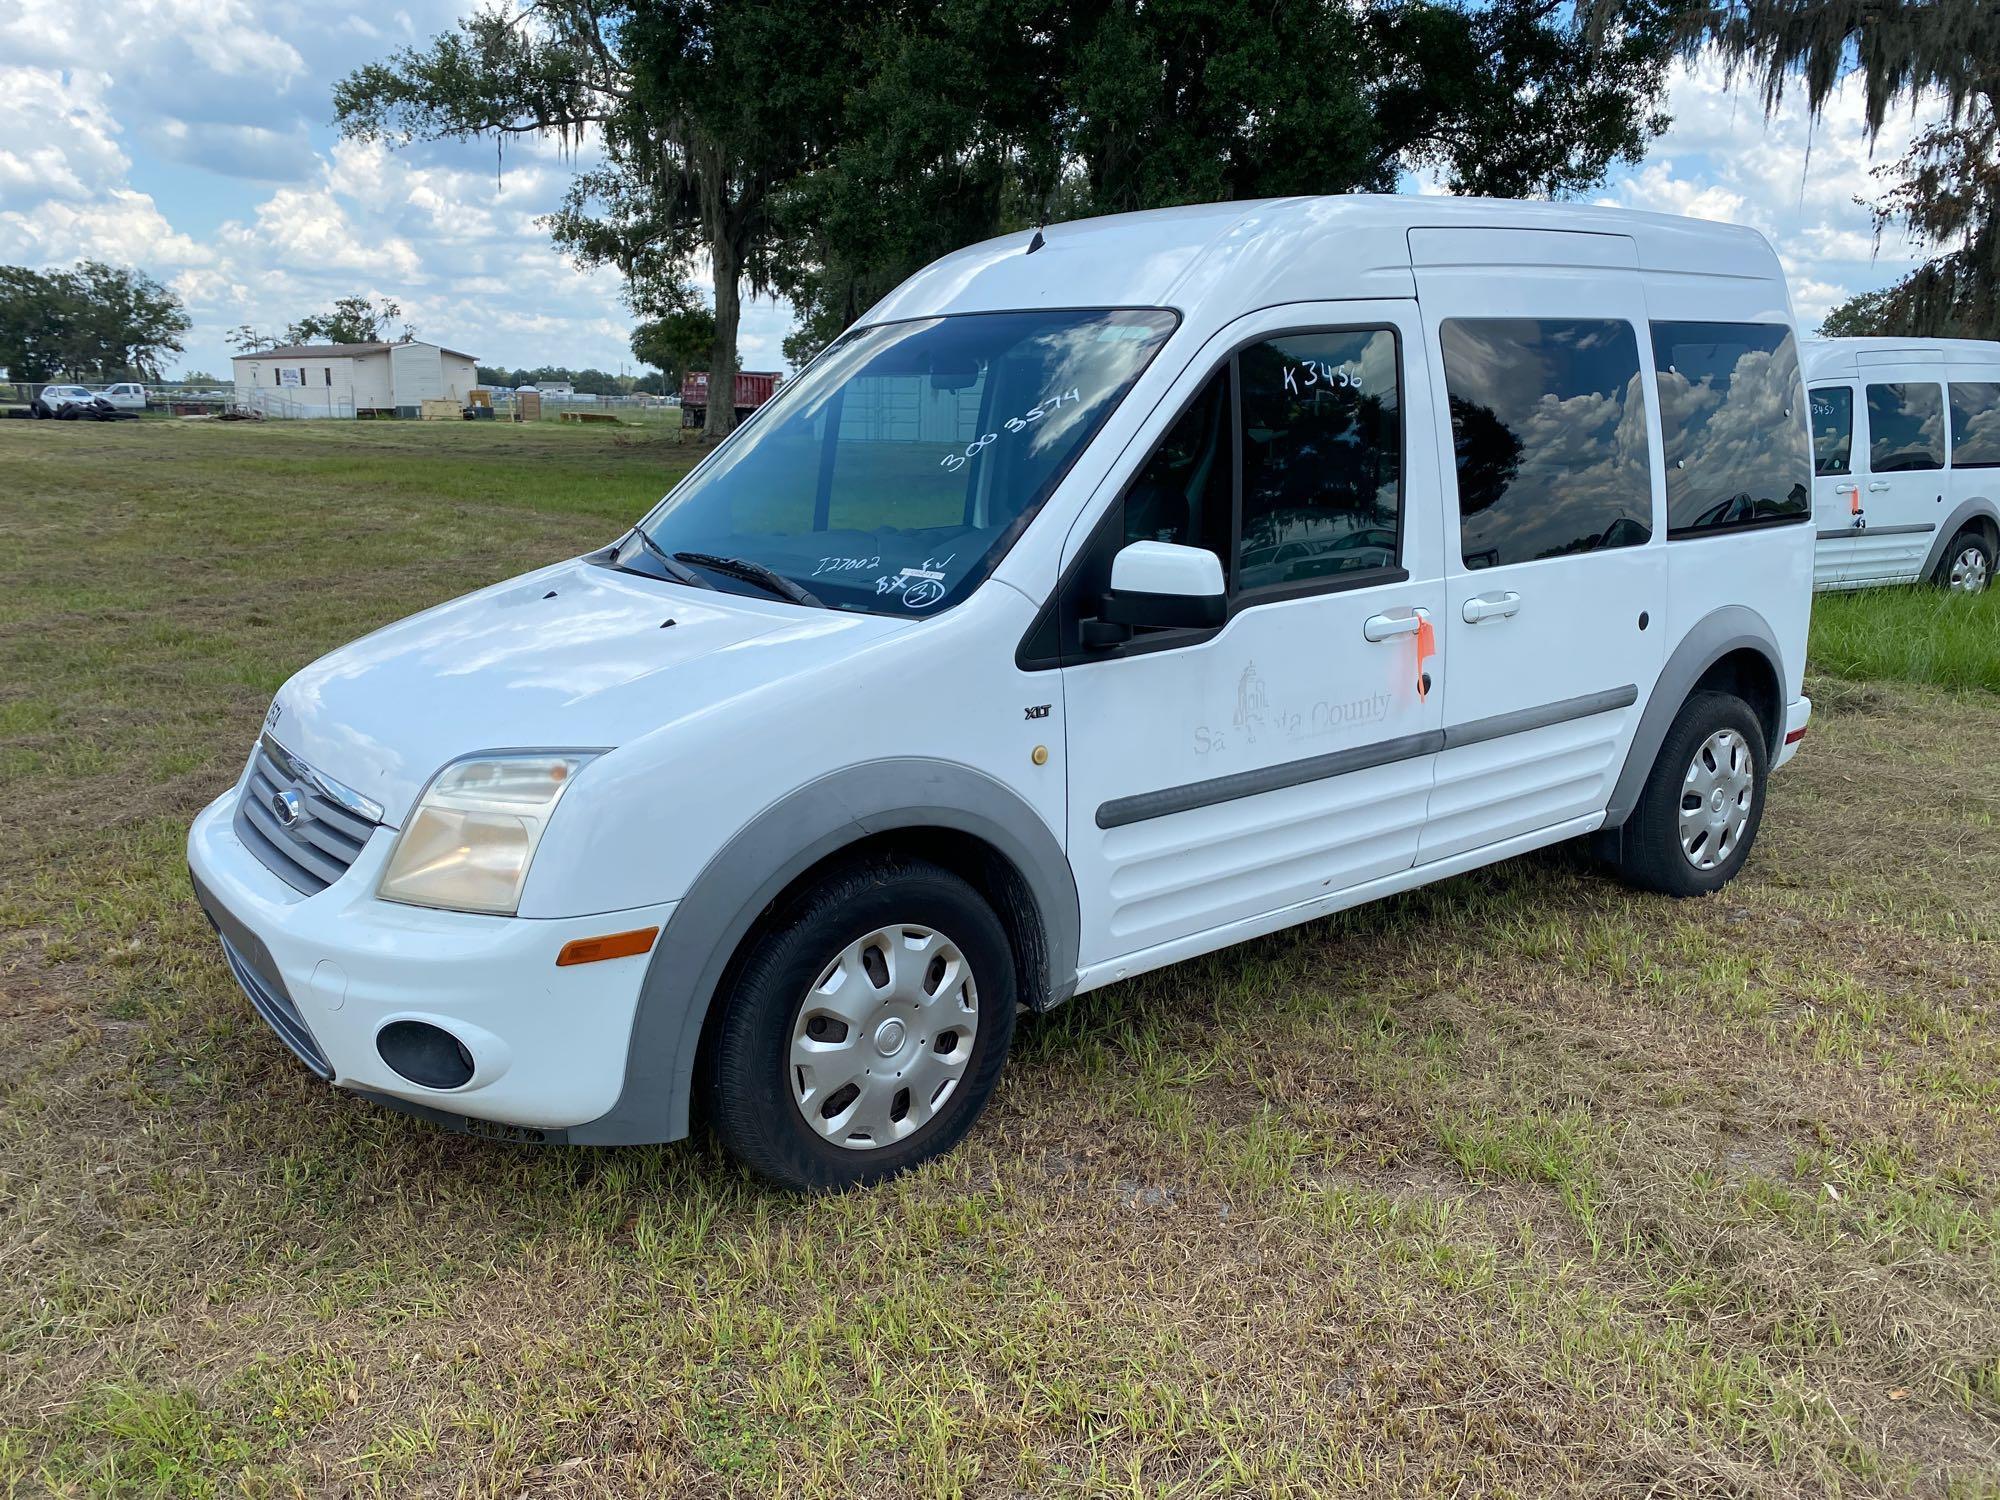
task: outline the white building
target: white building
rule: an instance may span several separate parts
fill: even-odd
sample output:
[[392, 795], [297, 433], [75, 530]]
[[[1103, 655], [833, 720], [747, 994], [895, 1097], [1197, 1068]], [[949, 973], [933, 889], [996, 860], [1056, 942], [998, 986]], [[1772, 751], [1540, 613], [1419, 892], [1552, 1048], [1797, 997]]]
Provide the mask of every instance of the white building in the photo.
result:
[[422, 341], [298, 345], [237, 355], [232, 359], [236, 403], [275, 417], [417, 416], [424, 399], [465, 400], [477, 383], [475, 357]]

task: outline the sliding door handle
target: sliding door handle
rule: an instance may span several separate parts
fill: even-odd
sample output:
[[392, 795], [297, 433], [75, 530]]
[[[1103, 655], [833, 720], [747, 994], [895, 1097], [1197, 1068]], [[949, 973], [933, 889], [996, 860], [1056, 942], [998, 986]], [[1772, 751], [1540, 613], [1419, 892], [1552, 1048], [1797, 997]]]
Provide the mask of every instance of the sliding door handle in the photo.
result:
[[1364, 636], [1368, 641], [1377, 643], [1408, 635], [1416, 634], [1422, 627], [1423, 621], [1419, 613], [1413, 612], [1406, 616], [1395, 616], [1380, 614], [1369, 617], [1364, 623]]
[[1871, 493], [1888, 491], [1891, 487], [1888, 481], [1877, 480], [1869, 482], [1868, 489]]
[[1465, 601], [1462, 611], [1462, 617], [1467, 623], [1475, 624], [1488, 619], [1510, 617], [1517, 613], [1521, 604], [1521, 597], [1518, 592], [1508, 591], [1497, 595], [1476, 597]]

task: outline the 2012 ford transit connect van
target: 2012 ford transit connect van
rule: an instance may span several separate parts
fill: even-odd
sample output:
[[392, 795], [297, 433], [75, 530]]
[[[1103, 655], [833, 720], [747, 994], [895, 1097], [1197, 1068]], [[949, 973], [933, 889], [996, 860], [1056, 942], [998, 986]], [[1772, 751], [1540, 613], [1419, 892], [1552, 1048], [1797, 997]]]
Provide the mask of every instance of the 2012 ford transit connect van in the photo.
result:
[[248, 998], [306, 1065], [335, 1084], [449, 1124], [530, 1140], [611, 1143], [679, 1138], [697, 1105], [737, 1155], [778, 1182], [818, 1189], [876, 1179], [951, 1147], [985, 1104], [1005, 1060], [1017, 1012], [1550, 843], [1592, 833], [1634, 882], [1678, 895], [1714, 891], [1740, 869], [1758, 832], [1768, 772], [1791, 756], [1811, 710], [1800, 689], [1811, 593], [1810, 441], [1786, 287], [1771, 247], [1748, 229], [1567, 206], [1347, 197], [1212, 205], [1073, 223], [974, 246], [921, 271], [871, 311], [621, 539], [387, 627], [307, 667], [280, 690], [238, 784], [198, 816], [188, 846], [196, 888]]
[[1925, 581], [1962, 592], [1981, 593], [1991, 584], [2000, 552], [2000, 342], [1940, 339], [1851, 338], [1807, 341], [1803, 347], [1815, 446], [1816, 586], [1825, 590]]

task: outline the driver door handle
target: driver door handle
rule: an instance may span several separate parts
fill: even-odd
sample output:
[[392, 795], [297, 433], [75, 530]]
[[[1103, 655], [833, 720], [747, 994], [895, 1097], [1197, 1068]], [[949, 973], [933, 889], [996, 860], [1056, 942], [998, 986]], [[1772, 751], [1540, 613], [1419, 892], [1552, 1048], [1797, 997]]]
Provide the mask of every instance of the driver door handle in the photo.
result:
[[1368, 641], [1377, 643], [1416, 633], [1421, 629], [1423, 621], [1420, 613], [1414, 612], [1406, 616], [1395, 616], [1380, 614], [1369, 617], [1364, 623], [1364, 636]]
[[1464, 602], [1461, 616], [1468, 624], [1475, 624], [1488, 619], [1511, 617], [1520, 609], [1521, 597], [1518, 592], [1508, 591], [1497, 595], [1475, 597]]

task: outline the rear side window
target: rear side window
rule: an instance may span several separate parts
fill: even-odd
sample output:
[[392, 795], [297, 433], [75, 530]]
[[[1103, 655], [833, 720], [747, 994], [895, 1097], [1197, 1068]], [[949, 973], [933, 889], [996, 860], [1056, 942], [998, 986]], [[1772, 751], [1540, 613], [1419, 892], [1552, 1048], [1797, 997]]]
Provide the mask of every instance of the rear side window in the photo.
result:
[[1853, 391], [1845, 386], [1811, 390], [1809, 408], [1813, 436], [1815, 473], [1822, 476], [1847, 475], [1851, 470]]
[[1401, 423], [1396, 336], [1387, 328], [1291, 334], [1246, 347], [1237, 356], [1241, 383], [1242, 513], [1237, 585], [1241, 591], [1295, 585], [1397, 565], [1401, 487]]
[[1955, 468], [2000, 468], [2000, 383], [1954, 383], [1950, 386], [1952, 435], [1951, 465]]
[[1871, 384], [1866, 387], [1870, 432], [1870, 469], [1876, 473], [1942, 469], [1945, 462], [1944, 412], [1941, 386], [1930, 382]]
[[1651, 329], [1661, 410], [1669, 538], [1725, 528], [1806, 518], [1812, 509], [1807, 439], [1798, 409], [1802, 388], [1794, 338], [1783, 325], [1676, 322], [1653, 322]]
[[1440, 330], [1455, 450], [1463, 564], [1474, 569], [1645, 543], [1652, 533], [1649, 461], [1637, 342], [1631, 324], [1609, 320], [1451, 319]]

